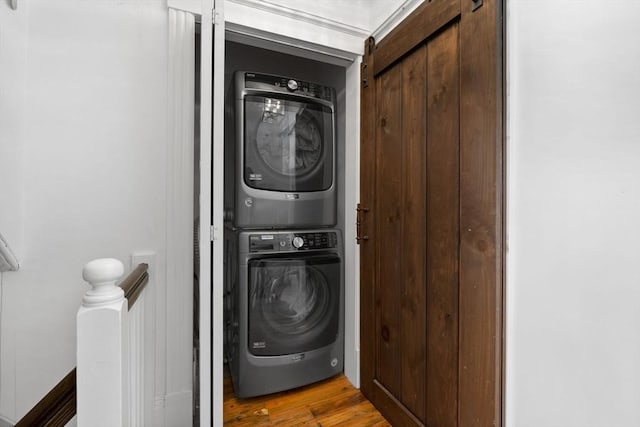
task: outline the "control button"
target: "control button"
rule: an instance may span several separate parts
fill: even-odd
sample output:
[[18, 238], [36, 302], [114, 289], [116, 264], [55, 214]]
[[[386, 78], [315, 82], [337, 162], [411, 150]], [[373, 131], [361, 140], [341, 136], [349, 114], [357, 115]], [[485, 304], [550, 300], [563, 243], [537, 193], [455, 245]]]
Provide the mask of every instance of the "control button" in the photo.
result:
[[298, 89], [298, 83], [294, 80], [290, 80], [287, 82], [287, 86], [289, 90], [294, 91]]
[[304, 241], [302, 237], [298, 236], [296, 236], [292, 241], [293, 246], [298, 249], [302, 247], [304, 245]]

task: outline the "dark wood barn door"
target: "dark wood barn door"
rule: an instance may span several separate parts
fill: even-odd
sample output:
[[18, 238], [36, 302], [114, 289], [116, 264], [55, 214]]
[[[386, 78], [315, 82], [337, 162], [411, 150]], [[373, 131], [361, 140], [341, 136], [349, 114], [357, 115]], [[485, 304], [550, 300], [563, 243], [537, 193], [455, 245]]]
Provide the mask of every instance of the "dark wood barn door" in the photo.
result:
[[502, 161], [500, 5], [490, 0], [428, 0], [378, 45], [369, 39], [363, 64], [361, 168], [361, 201], [358, 218], [361, 253], [361, 376], [363, 392], [395, 426], [492, 426], [501, 424], [502, 294]]

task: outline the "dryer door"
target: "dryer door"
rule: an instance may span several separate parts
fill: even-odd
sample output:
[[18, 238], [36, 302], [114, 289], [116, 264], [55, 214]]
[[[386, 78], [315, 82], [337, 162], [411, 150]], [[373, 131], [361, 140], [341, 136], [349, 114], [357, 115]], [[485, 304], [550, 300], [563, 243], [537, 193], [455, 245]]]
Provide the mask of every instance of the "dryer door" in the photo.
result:
[[244, 101], [244, 162], [243, 169], [245, 185], [252, 188], [271, 191], [298, 192], [325, 191], [332, 186], [334, 173], [334, 147], [333, 110], [326, 105], [302, 98], [287, 98], [274, 93], [274, 97], [247, 95]]
[[339, 333], [340, 285], [340, 258], [334, 254], [297, 257], [254, 258], [248, 262], [249, 276], [248, 313], [248, 348], [251, 354], [258, 356], [273, 356], [305, 352], [323, 347], [334, 342]]

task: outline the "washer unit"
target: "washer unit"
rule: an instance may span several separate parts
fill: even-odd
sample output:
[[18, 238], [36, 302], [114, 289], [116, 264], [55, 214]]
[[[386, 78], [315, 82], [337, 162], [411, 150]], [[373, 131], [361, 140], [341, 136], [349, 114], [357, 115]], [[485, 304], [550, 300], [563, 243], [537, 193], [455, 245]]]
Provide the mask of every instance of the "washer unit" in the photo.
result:
[[241, 71], [235, 73], [236, 103], [235, 170], [233, 174], [234, 188], [233, 224], [237, 228], [305, 228], [336, 225], [335, 95], [333, 88], [291, 78]]
[[297, 387], [321, 380], [342, 372], [344, 351], [343, 332], [344, 291], [341, 236], [338, 230], [321, 229], [294, 231], [228, 231], [226, 245], [228, 253], [238, 255], [227, 257], [227, 270], [225, 320], [227, 326], [225, 349], [236, 397], [243, 398], [272, 393]]

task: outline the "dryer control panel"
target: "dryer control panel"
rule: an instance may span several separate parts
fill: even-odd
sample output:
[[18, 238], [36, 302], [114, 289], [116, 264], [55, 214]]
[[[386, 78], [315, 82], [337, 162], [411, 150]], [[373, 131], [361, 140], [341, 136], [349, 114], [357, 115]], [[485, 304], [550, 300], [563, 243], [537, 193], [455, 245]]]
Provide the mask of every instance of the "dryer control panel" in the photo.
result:
[[296, 79], [288, 77], [277, 76], [248, 72], [244, 72], [244, 87], [252, 89], [259, 89], [268, 90], [276, 92], [282, 92], [318, 98], [331, 102], [335, 102], [335, 90], [330, 87], [315, 83]]
[[249, 235], [249, 252], [293, 252], [309, 250], [314, 250], [333, 249], [338, 247], [338, 237], [336, 232], [289, 232], [267, 233], [258, 233]]

